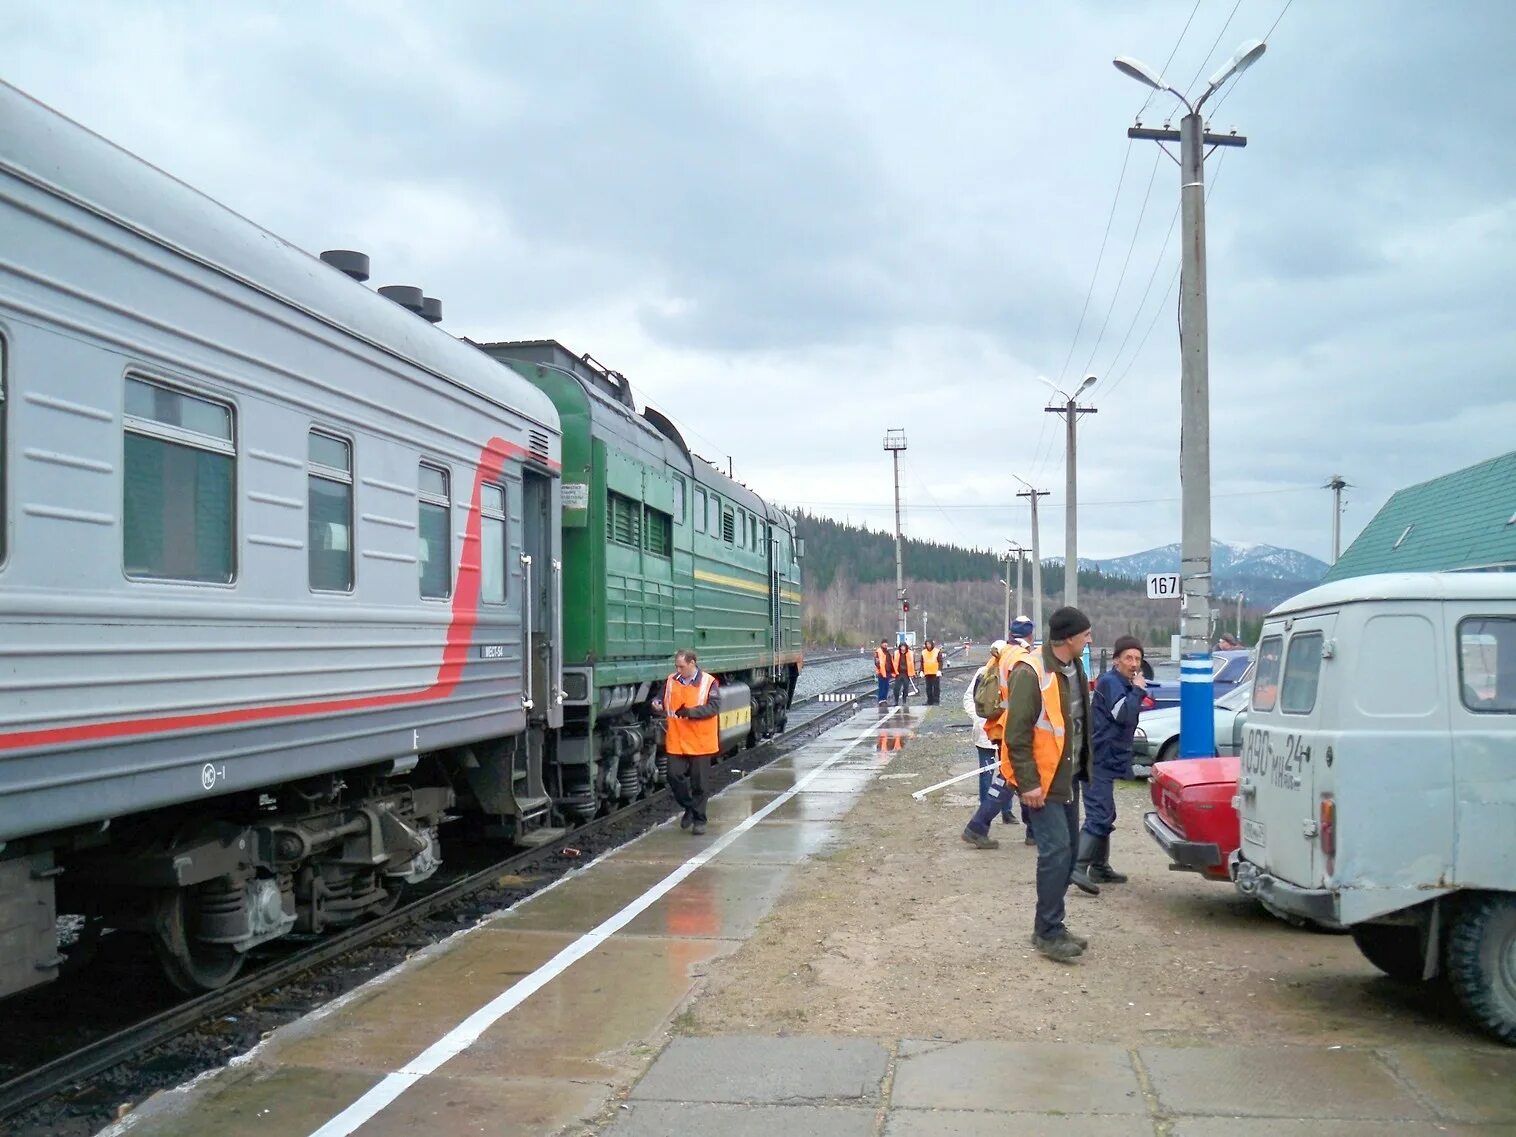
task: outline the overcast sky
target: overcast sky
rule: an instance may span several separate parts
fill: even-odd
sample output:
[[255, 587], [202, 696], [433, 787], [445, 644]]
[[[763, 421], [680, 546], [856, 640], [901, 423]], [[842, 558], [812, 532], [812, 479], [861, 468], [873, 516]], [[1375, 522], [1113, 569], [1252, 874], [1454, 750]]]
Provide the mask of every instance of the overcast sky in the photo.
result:
[[[734, 460], [738, 476], [768, 498], [878, 527], [891, 524], [886, 428], [906, 427], [907, 532], [977, 546], [1031, 536], [1013, 473], [1044, 486], [1043, 554], [1063, 550], [1064, 442], [1040, 375], [1066, 387], [1097, 374], [1079, 440], [1081, 556], [1112, 556], [1179, 540], [1179, 363], [1175, 313], [1177, 168], [1154, 144], [1125, 138], [1148, 93], [1110, 65], [1117, 53], [1141, 58], [1185, 91], [1277, 21], [1265, 58], [1211, 101], [1213, 129], [1246, 133], [1250, 145], [1208, 160], [1214, 536], [1329, 553], [1331, 474], [1351, 481], [1344, 539], [1351, 539], [1392, 491], [1516, 446], [1516, 82], [1509, 65], [1516, 6], [1506, 0], [1293, 0], [1043, 3], [377, 2], [224, 5], [16, 0], [0, 9], [2, 77], [306, 249], [353, 247], [372, 254], [375, 284], [414, 283], [445, 302], [445, 330], [477, 339], [555, 338], [628, 374], [640, 396], [674, 416], [697, 452]], [[1176, 100], [1158, 95], [1142, 119], [1160, 125]]]

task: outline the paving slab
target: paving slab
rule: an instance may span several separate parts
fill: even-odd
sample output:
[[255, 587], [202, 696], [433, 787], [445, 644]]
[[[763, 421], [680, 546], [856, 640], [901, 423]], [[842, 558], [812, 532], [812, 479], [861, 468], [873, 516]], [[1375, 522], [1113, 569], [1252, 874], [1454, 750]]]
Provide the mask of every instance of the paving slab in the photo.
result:
[[[621, 935], [727, 939], [745, 938], [774, 905], [794, 867], [789, 864], [727, 864], [720, 858], [693, 873], [624, 927]], [[674, 866], [658, 861], [625, 861], [613, 856], [489, 921], [491, 929], [582, 933], [589, 931], [669, 875]]]
[[671, 1134], [684, 1134], [693, 1137], [770, 1137], [776, 1133], [786, 1137], [873, 1137], [876, 1109], [841, 1106], [760, 1106], [700, 1103], [668, 1103], [647, 1101], [630, 1103], [627, 1110], [605, 1133], [605, 1137], [667, 1137]]
[[906, 1040], [900, 1046], [891, 1096], [892, 1106], [915, 1109], [984, 1110], [1050, 1113], [1146, 1115], [1147, 1111], [1136, 1072], [1125, 1049], [1115, 1046], [1076, 1044], [1054, 1045], [989, 1041], [941, 1042]]
[[1170, 1131], [1170, 1137], [1258, 1137], [1516, 1137], [1516, 1126], [1473, 1126], [1421, 1121], [1398, 1121], [1315, 1119], [1185, 1117], [1177, 1120]]
[[889, 1113], [883, 1137], [1155, 1137], [1154, 1123], [1145, 1117], [1109, 1116], [1009, 1112], [895, 1109]]
[[[827, 822], [805, 823], [782, 825], [755, 825], [725, 847], [719, 855], [722, 864], [797, 864], [836, 845], [839, 840], [835, 825]], [[659, 862], [675, 867], [715, 843], [722, 834], [714, 828], [705, 835], [696, 837], [674, 826], [652, 831], [618, 853], [617, 862]]]
[[1419, 1047], [1414, 1049], [1394, 1049], [1384, 1052], [1385, 1058], [1400, 1076], [1443, 1117], [1456, 1121], [1485, 1123], [1496, 1122], [1516, 1124], [1516, 1051], [1495, 1052], [1454, 1047]]
[[880, 1085], [887, 1068], [888, 1053], [879, 1043], [867, 1040], [802, 1037], [783, 1038], [730, 1036], [710, 1038], [678, 1038], [671, 1042], [631, 1093], [632, 1100], [769, 1104], [797, 1104], [827, 1102], [874, 1103], [880, 1101]]
[[1216, 1047], [1209, 1048], [1141, 1049], [1139, 1053], [1162, 1107], [1171, 1113], [1213, 1116], [1406, 1120], [1430, 1119], [1432, 1115], [1400, 1082], [1376, 1054], [1364, 1050], [1305, 1047], [1246, 1048]]

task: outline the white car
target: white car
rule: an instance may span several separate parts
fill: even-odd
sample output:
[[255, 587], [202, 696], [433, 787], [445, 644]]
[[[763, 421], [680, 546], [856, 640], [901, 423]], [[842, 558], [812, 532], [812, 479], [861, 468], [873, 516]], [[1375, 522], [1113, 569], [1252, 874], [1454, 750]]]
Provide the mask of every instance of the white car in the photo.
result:
[[[1180, 708], [1176, 706], [1149, 711], [1142, 715], [1133, 740], [1133, 760], [1134, 774], [1145, 775], [1153, 763], [1178, 759], [1179, 753]], [[1242, 728], [1246, 721], [1252, 687], [1252, 671], [1251, 667], [1234, 688], [1216, 700], [1214, 708], [1216, 756], [1235, 756], [1241, 752]]]

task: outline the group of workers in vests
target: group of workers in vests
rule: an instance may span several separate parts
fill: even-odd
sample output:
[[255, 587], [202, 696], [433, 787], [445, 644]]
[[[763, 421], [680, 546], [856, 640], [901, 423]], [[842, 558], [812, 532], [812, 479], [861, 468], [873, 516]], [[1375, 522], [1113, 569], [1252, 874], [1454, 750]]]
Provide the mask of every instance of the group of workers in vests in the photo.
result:
[[[1092, 693], [1081, 660], [1091, 637], [1090, 620], [1075, 607], [1061, 607], [1050, 616], [1045, 643], [1034, 644], [1034, 624], [1023, 616], [1012, 622], [1009, 641], [995, 641], [987, 661], [970, 683], [963, 706], [975, 719], [980, 771], [980, 805], [962, 832], [962, 839], [978, 850], [1000, 847], [988, 833], [997, 814], [1003, 823], [1016, 824], [1015, 798], [1020, 798], [1020, 815], [1027, 828], [1026, 845], [1038, 848], [1033, 947], [1050, 958], [1069, 963], [1083, 954], [1090, 941], [1066, 927], [1065, 897], [1070, 883], [1095, 896], [1103, 884], [1120, 884], [1129, 879], [1109, 865], [1110, 840], [1116, 819], [1114, 781], [1131, 776], [1132, 742], [1145, 689], [1142, 643], [1129, 635], [1115, 641], [1112, 668], [1101, 676]], [[1081, 824], [1081, 798], [1086, 806]]]
[[912, 648], [903, 641], [893, 647], [888, 639], [882, 639], [874, 653], [874, 673], [878, 685], [877, 696], [878, 708], [883, 709], [889, 705], [892, 687], [894, 706], [906, 706], [913, 689], [912, 679], [919, 673], [925, 681], [926, 706], [940, 705], [940, 687], [943, 664], [943, 650], [930, 639], [925, 640], [918, 662]]

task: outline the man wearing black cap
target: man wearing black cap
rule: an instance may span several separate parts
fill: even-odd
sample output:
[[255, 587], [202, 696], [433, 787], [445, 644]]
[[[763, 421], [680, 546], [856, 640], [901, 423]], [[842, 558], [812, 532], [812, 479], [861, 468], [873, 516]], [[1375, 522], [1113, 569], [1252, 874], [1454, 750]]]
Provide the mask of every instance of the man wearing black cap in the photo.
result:
[[1038, 848], [1036, 913], [1032, 944], [1041, 954], [1065, 963], [1083, 954], [1088, 941], [1070, 932], [1065, 925], [1065, 897], [1072, 878], [1074, 847], [1078, 837], [1080, 785], [1088, 779], [1090, 761], [1088, 688], [1081, 663], [1082, 652], [1090, 640], [1090, 620], [1079, 609], [1065, 606], [1054, 612], [1049, 619], [1047, 644], [1012, 668], [1008, 693], [1004, 751], [1023, 804], [1028, 808], [1029, 828]]
[[1111, 867], [1109, 860], [1111, 837], [1116, 820], [1115, 779], [1132, 777], [1132, 744], [1146, 685], [1142, 670], [1143, 649], [1140, 641], [1131, 635], [1118, 638], [1113, 646], [1113, 667], [1098, 679], [1091, 701], [1092, 768], [1085, 799], [1086, 810], [1074, 869], [1074, 883], [1086, 891], [1098, 891], [1100, 884], [1124, 884], [1128, 878]]

